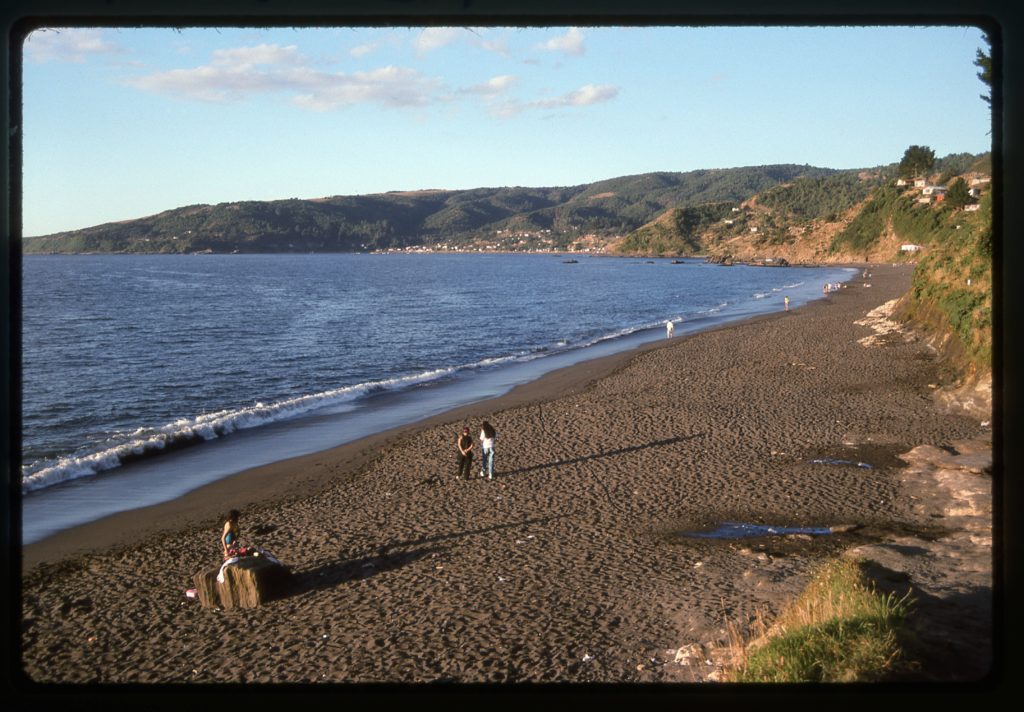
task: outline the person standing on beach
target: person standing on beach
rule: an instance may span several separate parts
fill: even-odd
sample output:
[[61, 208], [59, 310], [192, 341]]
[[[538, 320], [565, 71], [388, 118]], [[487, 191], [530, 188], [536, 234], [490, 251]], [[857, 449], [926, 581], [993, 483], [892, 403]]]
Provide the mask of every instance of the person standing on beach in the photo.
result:
[[238, 541], [240, 531], [238, 521], [240, 514], [238, 511], [233, 509], [228, 514], [222, 532], [221, 541], [223, 553], [225, 559], [229, 558], [229, 550], [235, 547]]
[[471, 475], [474, 441], [470, 433], [470, 429], [465, 427], [461, 435], [457, 437], [458, 461], [458, 470], [456, 479], [462, 478], [469, 479]]
[[667, 333], [666, 338], [672, 338], [674, 334], [674, 323], [669, 319], [666, 323], [666, 329]]
[[785, 311], [789, 312], [789, 297], [785, 295], [784, 300], [784, 305]]
[[496, 436], [496, 432], [493, 426], [487, 421], [483, 421], [480, 434], [481, 446], [481, 471], [480, 476], [483, 477], [486, 473], [488, 481], [493, 478], [494, 462], [494, 451]]

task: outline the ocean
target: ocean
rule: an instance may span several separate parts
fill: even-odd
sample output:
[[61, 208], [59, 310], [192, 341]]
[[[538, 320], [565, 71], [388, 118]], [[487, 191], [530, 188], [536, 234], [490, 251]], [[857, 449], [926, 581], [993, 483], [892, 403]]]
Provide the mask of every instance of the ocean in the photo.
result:
[[247, 468], [321, 450], [503, 393], [554, 369], [665, 338], [665, 320], [674, 321], [676, 338], [729, 321], [783, 309], [785, 296], [793, 308], [822, 296], [822, 284], [849, 280], [857, 270], [844, 267], [766, 267], [709, 265], [700, 260], [622, 258], [545, 254], [402, 254], [25, 256], [22, 260], [21, 463], [21, 519], [23, 544], [114, 513], [171, 500], [195, 488]]

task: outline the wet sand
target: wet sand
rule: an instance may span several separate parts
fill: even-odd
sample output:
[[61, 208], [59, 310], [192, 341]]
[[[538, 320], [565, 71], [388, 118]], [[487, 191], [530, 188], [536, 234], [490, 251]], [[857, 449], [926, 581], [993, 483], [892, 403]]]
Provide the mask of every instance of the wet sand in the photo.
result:
[[[802, 589], [818, 562], [895, 533], [924, 537], [940, 535], [942, 526], [915, 506], [900, 477], [900, 454], [920, 445], [940, 446], [980, 434], [978, 421], [936, 411], [930, 396], [941, 375], [924, 344], [895, 332], [861, 344], [875, 331], [856, 322], [909, 288], [910, 267], [874, 266], [870, 277], [810, 305], [557, 371], [503, 396], [329, 451], [240, 473], [168, 504], [110, 517], [25, 547], [23, 554], [21, 663], [28, 680], [43, 683], [142, 683], [697, 682], [714, 679], [730, 623], [742, 629], [760, 612], [770, 616]], [[295, 573], [293, 593], [254, 610], [209, 610], [183, 597], [194, 573], [219, 563], [219, 515], [231, 508], [242, 509], [242, 540], [271, 551]], [[455, 435], [467, 424], [476, 432], [485, 417], [498, 428], [495, 480], [455, 480]], [[795, 527], [854, 526], [843, 533], [734, 540], [691, 538], [679, 533], [713, 528], [722, 521]], [[702, 652], [685, 662], [681, 650]]]

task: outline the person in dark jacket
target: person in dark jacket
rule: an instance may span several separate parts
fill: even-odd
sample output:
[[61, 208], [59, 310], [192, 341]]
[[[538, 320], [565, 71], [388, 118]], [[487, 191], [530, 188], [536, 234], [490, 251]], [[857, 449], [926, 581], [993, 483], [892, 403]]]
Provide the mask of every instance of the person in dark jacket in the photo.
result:
[[457, 455], [458, 469], [456, 479], [464, 478], [468, 479], [470, 478], [473, 456], [474, 440], [470, 434], [470, 430], [467, 426], [463, 431], [461, 435], [457, 437], [457, 443], [458, 457]]

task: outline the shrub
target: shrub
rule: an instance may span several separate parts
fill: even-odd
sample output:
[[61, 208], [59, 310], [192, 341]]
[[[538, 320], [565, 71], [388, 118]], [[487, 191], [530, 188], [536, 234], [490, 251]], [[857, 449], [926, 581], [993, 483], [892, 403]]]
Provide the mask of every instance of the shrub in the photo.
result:
[[862, 561], [845, 558], [829, 562], [820, 569], [800, 597], [784, 610], [773, 626], [739, 653], [739, 663], [729, 675], [731, 682], [866, 682], [882, 680], [900, 671], [907, 662], [900, 641], [903, 636], [901, 628], [911, 604], [908, 596], [898, 599], [893, 595], [880, 595], [862, 573]]

